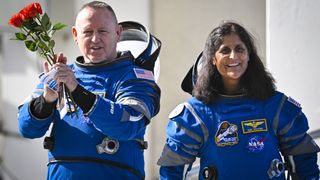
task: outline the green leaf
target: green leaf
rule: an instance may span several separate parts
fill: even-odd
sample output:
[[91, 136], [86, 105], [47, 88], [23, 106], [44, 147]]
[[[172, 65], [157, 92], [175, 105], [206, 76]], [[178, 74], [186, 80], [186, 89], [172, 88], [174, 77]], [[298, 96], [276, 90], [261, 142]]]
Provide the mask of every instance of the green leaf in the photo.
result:
[[48, 31], [52, 28], [52, 23], [50, 22], [45, 26], [45, 30]]
[[39, 48], [40, 48], [45, 52], [49, 51], [50, 50], [47, 45], [46, 43], [41, 40], [39, 40], [38, 43]]
[[42, 49], [45, 49], [46, 48], [46, 44], [42, 41], [39, 41], [38, 47]]
[[37, 50], [38, 48], [35, 42], [34, 42], [30, 40], [26, 41], [25, 40], [25, 44], [28, 49], [33, 52]]
[[33, 28], [35, 29], [34, 30], [42, 32], [40, 31], [43, 31], [43, 27], [41, 26], [37, 26]]
[[46, 12], [45, 14], [44, 12], [44, 16], [43, 14], [41, 21], [41, 25], [44, 27], [46, 27], [49, 22], [50, 22], [50, 18], [49, 17]]
[[47, 35], [46, 34], [42, 34], [41, 37], [43, 40], [47, 42], [50, 41], [51, 38]]
[[49, 48], [52, 49], [53, 49], [53, 48], [55, 45], [55, 41], [53, 40], [51, 40], [48, 45]]
[[18, 40], [19, 40], [23, 41], [27, 39], [27, 36], [25, 34], [21, 33], [15, 33], [15, 35], [17, 39]]
[[66, 25], [62, 23], [57, 23], [53, 26], [53, 30], [59, 30], [66, 27], [68, 25]]

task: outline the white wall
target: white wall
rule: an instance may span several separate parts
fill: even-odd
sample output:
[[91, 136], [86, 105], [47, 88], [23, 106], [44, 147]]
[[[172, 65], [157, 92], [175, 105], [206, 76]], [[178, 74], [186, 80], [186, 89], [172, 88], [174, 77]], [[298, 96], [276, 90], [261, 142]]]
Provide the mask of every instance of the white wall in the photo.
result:
[[[38, 65], [37, 61], [41, 61], [34, 54], [27, 52], [20, 42], [8, 40], [12, 37], [12, 33], [2, 33], [3, 48], [2, 48], [1, 75], [1, 112], [3, 127], [6, 131], [16, 133], [18, 132], [17, 111], [17, 107], [30, 93], [34, 87], [39, 71]], [[1, 154], [3, 159], [2, 165], [7, 166], [9, 170], [15, 174], [19, 179], [23, 179], [23, 177], [30, 179], [34, 174], [39, 175], [36, 177], [45, 177], [45, 171], [46, 167], [42, 164], [46, 159], [46, 152], [42, 149], [41, 140], [34, 140], [34, 141], [5, 136], [7, 137], [1, 141], [0, 146], [2, 150]], [[25, 168], [28, 167], [39, 167], [37, 168]], [[29, 166], [32, 162], [33, 166]]]
[[[17, 134], [18, 130], [17, 115], [17, 107], [30, 93], [34, 87], [36, 82], [40, 67], [40, 59], [34, 54], [29, 52], [23, 47], [23, 43], [9, 39], [13, 37], [13, 33], [16, 29], [9, 27], [7, 23], [9, 19], [13, 14], [18, 13], [19, 9], [34, 1], [28, 0], [23, 1], [19, 0], [15, 0], [9, 1], [1, 0], [1, 10], [0, 16], [1, 20], [0, 27], [1, 44], [0, 55], [0, 66], [1, 92], [0, 96], [1, 102], [1, 107], [0, 111], [1, 119], [0, 123], [4, 124], [2, 130], [9, 132], [13, 135]], [[3, 131], [0, 131], [2, 135], [0, 141], [0, 158], [2, 159], [0, 171], [2, 174], [4, 179], [11, 179], [15, 178], [20, 179], [45, 179], [45, 172], [46, 168], [43, 164], [46, 160], [46, 152], [40, 150], [42, 146], [41, 140], [29, 140], [17, 138], [9, 135], [4, 136]], [[42, 6], [45, 11], [47, 6]], [[36, 168], [25, 168], [27, 167], [38, 167]], [[37, 2], [44, 3], [41, 0]]]
[[268, 36], [267, 40], [268, 44], [267, 63], [268, 67], [271, 71], [277, 81], [278, 89], [293, 97], [296, 100], [301, 103], [303, 110], [309, 119], [310, 131], [320, 127], [319, 121], [320, 113], [320, 90], [319, 71], [320, 63], [319, 59], [320, 45], [319, 47], [320, 38], [319, 34], [320, 30], [320, 13], [319, 9], [320, 5], [320, 0], [309, 0], [305, 1], [297, 0], [268, 0], [267, 7], [267, 18], [268, 16], [267, 27]]

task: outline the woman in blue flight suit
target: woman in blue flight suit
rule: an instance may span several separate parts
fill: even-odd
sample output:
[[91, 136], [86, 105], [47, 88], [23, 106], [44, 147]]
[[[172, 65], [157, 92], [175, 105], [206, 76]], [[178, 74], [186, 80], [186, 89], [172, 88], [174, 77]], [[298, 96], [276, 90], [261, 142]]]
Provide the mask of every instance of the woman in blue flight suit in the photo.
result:
[[[192, 98], [176, 107], [169, 115], [170, 119], [167, 128], [167, 139], [161, 156], [157, 163], [160, 167], [160, 179], [183, 179], [185, 171], [189, 171], [196, 158], [200, 158], [199, 179], [285, 179], [284, 169], [288, 169], [292, 178], [307, 179], [319, 179], [319, 169], [317, 165], [317, 154], [319, 148], [307, 133], [308, 127], [307, 119], [296, 101], [280, 92], [276, 91], [273, 76], [266, 71], [261, 60], [257, 54], [253, 40], [249, 33], [239, 24], [231, 22], [225, 22], [211, 32], [206, 42], [204, 50], [182, 84], [183, 89], [191, 94]], [[286, 163], [282, 162], [284, 157]], [[190, 167], [185, 169], [186, 165]]]

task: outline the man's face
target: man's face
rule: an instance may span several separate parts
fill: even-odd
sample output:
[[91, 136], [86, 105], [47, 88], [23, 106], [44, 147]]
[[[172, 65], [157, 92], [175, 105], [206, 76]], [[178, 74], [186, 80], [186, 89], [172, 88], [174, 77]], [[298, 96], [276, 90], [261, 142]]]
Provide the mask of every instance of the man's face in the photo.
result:
[[72, 29], [73, 36], [74, 40], [77, 44], [81, 52], [84, 57], [85, 63], [99, 63], [105, 61], [111, 61], [115, 59], [117, 55], [116, 46], [120, 36], [122, 29], [116, 22], [115, 18], [109, 10], [101, 8], [99, 10], [88, 7], [79, 12], [77, 17], [75, 26]]

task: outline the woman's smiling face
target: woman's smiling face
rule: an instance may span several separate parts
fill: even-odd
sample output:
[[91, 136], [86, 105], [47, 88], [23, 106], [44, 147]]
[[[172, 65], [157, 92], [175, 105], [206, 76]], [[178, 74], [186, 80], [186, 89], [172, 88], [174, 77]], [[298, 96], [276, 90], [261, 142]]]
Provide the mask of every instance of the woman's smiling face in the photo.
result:
[[241, 40], [237, 34], [233, 33], [232, 33], [223, 37], [223, 41], [222, 43], [216, 52], [213, 61], [213, 63], [217, 68], [221, 76], [224, 83], [226, 89], [228, 89], [228, 85], [230, 84], [235, 85], [239, 85], [239, 84], [241, 77], [245, 72], [247, 68], [249, 59], [249, 55], [248, 50], [244, 43]]

